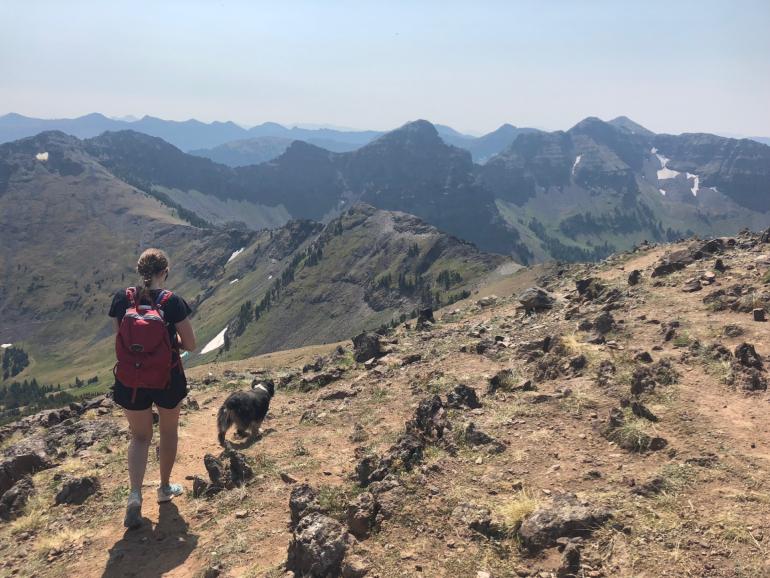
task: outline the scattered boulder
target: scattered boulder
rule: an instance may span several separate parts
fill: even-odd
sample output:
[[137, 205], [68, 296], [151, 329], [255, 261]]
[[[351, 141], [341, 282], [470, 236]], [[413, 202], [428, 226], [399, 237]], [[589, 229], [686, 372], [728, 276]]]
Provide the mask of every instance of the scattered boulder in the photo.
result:
[[26, 453], [12, 456], [0, 461], [0, 495], [11, 489], [19, 480], [38, 471], [52, 467], [53, 465], [38, 453]]
[[31, 477], [26, 476], [20, 480], [0, 497], [0, 520], [9, 521], [14, 519], [22, 515], [29, 498], [35, 491]]
[[477, 428], [473, 422], [469, 422], [464, 428], [462, 432], [463, 440], [472, 447], [488, 446], [490, 453], [501, 453], [506, 450], [506, 445]]
[[435, 320], [432, 307], [425, 307], [419, 309], [417, 318], [416, 323], [417, 328], [420, 329], [428, 328], [433, 324], [435, 324]]
[[309, 484], [300, 484], [292, 489], [290, 496], [289, 504], [291, 523], [292, 528], [296, 527], [302, 517], [311, 512], [318, 512], [320, 508], [317, 499], [317, 493]]
[[766, 314], [766, 310], [763, 308], [755, 308], [753, 311], [753, 317], [754, 321], [758, 322], [762, 322], [767, 321]]
[[451, 392], [447, 394], [447, 398], [446, 407], [456, 409], [468, 408], [473, 409], [481, 407], [476, 390], [463, 384], [458, 384]]
[[490, 295], [480, 299], [476, 301], [476, 305], [482, 308], [490, 307], [498, 303], [499, 299], [496, 295]]
[[686, 281], [682, 287], [682, 291], [690, 293], [700, 291], [702, 288], [702, 284], [698, 278], [694, 278]]
[[88, 477], [72, 478], [65, 480], [55, 498], [55, 504], [80, 504], [84, 503], [86, 499], [97, 492], [99, 488], [99, 483], [96, 477], [92, 476], [86, 476]]
[[347, 505], [347, 522], [349, 531], [358, 539], [364, 539], [368, 537], [376, 522], [379, 506], [376, 497], [370, 492], [364, 492]]
[[634, 354], [634, 360], [643, 363], [652, 363], [653, 359], [650, 353], [646, 351], [642, 351]]
[[204, 491], [204, 495], [210, 496], [224, 489], [230, 489], [241, 486], [254, 477], [253, 470], [249, 464], [244, 454], [240, 452], [230, 449], [226, 449], [217, 457], [211, 454], [205, 454], [204, 459], [204, 464], [210, 480], [210, 483]]
[[628, 284], [632, 286], [636, 285], [640, 283], [642, 274], [640, 270], [634, 270], [629, 273], [628, 279]]
[[616, 366], [608, 358], [601, 361], [597, 370], [596, 381], [597, 384], [605, 387], [609, 385], [613, 377], [616, 373]]
[[358, 362], [364, 362], [370, 359], [384, 356], [387, 352], [382, 341], [382, 337], [377, 333], [369, 331], [361, 333], [353, 338], [354, 354], [354, 359]]
[[601, 335], [604, 335], [612, 331], [615, 326], [615, 322], [614, 318], [610, 312], [605, 311], [601, 313], [594, 319], [593, 324], [594, 329]]
[[340, 575], [343, 560], [347, 550], [347, 533], [341, 524], [332, 518], [319, 513], [309, 513], [300, 519], [293, 533], [292, 539], [288, 547], [286, 568], [299, 576], [318, 578], [332, 578]]
[[575, 280], [576, 289], [581, 298], [587, 301], [593, 301], [599, 298], [607, 289], [606, 285], [598, 279], [594, 277], [586, 278]]
[[558, 538], [565, 537], [582, 537], [587, 536], [612, 517], [612, 513], [606, 508], [593, 506], [585, 502], [580, 501], [575, 494], [567, 493], [555, 496], [550, 502], [538, 508], [523, 521], [518, 531], [523, 546], [531, 551], [538, 551], [555, 545]]
[[429, 398], [426, 398], [420, 401], [416, 410], [414, 418], [406, 423], [406, 432], [415, 431], [426, 439], [434, 441], [443, 438], [444, 431], [450, 427], [449, 423], [446, 416], [446, 411], [440, 397], [437, 394]]
[[734, 354], [737, 361], [743, 366], [748, 368], [763, 369], [763, 364], [762, 359], [756, 351], [754, 345], [744, 342], [736, 348]]
[[519, 297], [519, 301], [523, 308], [528, 311], [540, 311], [552, 308], [555, 300], [552, 296], [543, 289], [538, 287], [533, 287], [524, 291]]
[[734, 338], [742, 336], [744, 334], [744, 330], [741, 326], [733, 324], [728, 324], [723, 327], [723, 335], [727, 337]]
[[561, 565], [557, 570], [557, 578], [577, 578], [581, 568], [581, 559], [580, 538], [576, 539], [571, 539], [560, 545], [563, 548], [562, 553]]

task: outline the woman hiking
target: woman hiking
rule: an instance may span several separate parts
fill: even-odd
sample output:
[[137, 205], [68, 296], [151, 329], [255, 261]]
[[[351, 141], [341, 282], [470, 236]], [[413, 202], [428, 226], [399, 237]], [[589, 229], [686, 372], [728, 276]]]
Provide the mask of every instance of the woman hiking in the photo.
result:
[[165, 253], [158, 249], [146, 249], [139, 258], [136, 269], [143, 283], [140, 287], [124, 289], [114, 296], [109, 312], [116, 330], [116, 350], [115, 383], [112, 389], [114, 402], [124, 408], [131, 434], [128, 450], [128, 465], [130, 488], [124, 524], [130, 530], [141, 526], [142, 487], [153, 433], [153, 403], [158, 407], [160, 442], [159, 447], [160, 485], [157, 491], [158, 504], [169, 501], [183, 492], [182, 485], [169, 482], [177, 451], [179, 410], [181, 402], [187, 394], [187, 382], [181, 363], [180, 350], [193, 350], [196, 345], [194, 332], [188, 317], [192, 311], [183, 298], [164, 289], [169, 273], [169, 261]]

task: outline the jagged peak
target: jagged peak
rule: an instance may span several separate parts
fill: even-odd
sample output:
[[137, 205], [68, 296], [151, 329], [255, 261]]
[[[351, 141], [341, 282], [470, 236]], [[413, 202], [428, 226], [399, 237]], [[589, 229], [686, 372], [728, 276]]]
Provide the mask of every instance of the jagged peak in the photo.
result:
[[621, 115], [609, 121], [609, 124], [633, 134], [638, 134], [647, 136], [651, 136], [655, 134], [647, 128], [632, 120], [628, 117], [624, 115]]

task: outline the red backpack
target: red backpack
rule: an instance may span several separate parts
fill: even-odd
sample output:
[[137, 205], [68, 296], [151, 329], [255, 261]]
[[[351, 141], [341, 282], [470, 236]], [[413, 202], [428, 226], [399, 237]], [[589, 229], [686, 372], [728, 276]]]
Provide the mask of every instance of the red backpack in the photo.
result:
[[135, 400], [137, 388], [164, 389], [169, 385], [172, 369], [176, 364], [170, 337], [164, 317], [163, 307], [173, 294], [169, 291], [162, 290], [153, 305], [138, 304], [136, 288], [130, 287], [125, 290], [129, 306], [121, 322], [116, 338], [116, 352], [117, 362], [114, 369], [115, 377], [124, 385], [134, 390], [131, 400]]

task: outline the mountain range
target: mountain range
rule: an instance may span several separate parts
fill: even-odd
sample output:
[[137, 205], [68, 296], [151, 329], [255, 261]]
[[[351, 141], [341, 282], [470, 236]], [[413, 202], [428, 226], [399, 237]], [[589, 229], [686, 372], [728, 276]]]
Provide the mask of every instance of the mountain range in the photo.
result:
[[[193, 119], [185, 121], [173, 121], [147, 116], [140, 118], [111, 118], [95, 113], [72, 119], [39, 119], [12, 113], [0, 117], [0, 143], [8, 142], [50, 130], [59, 131], [81, 138], [90, 138], [108, 131], [132, 130], [160, 138], [184, 151], [234, 167], [261, 163], [277, 157], [296, 139], [335, 152], [345, 152], [354, 150], [384, 134], [384, 132], [368, 130], [362, 131], [316, 128], [286, 127], [274, 122], [268, 122], [246, 129], [232, 122], [220, 122], [204, 123]], [[482, 162], [510, 144], [518, 134], [536, 131], [530, 128], [517, 128], [509, 124], [505, 124], [496, 130], [480, 137], [463, 134], [447, 126], [437, 125], [437, 130], [445, 142], [470, 151], [475, 162]]]
[[[137, 133], [111, 133], [87, 142], [59, 132], [49, 132], [0, 146], [0, 271], [7, 281], [0, 286], [0, 342], [20, 347], [31, 357], [29, 366], [8, 381], [32, 376], [45, 383], [66, 383], [74, 378], [109, 374], [113, 338], [105, 310], [114, 291], [135, 282], [135, 257], [147, 246], [162, 246], [172, 258], [170, 284], [193, 305], [200, 346], [191, 358], [192, 363], [235, 355], [250, 355], [287, 347], [340, 340], [365, 329], [372, 329], [410, 315], [421, 305], [447, 303], [466, 295], [478, 280], [508, 260], [502, 256], [482, 254], [475, 246], [442, 232], [411, 215], [356, 204], [325, 223], [295, 218], [272, 228], [253, 230], [190, 224], [191, 214], [153, 191], [148, 192], [121, 178], [112, 160], [119, 150], [113, 139], [126, 146], [126, 139], [151, 159], [155, 150], [148, 144], [159, 143], [192, 162], [209, 164], [211, 178], [220, 172], [233, 179], [233, 169], [184, 154], [160, 140]], [[205, 355], [207, 344], [227, 331], [227, 350], [213, 345]], [[140, 157], [132, 157], [130, 148], [121, 152], [138, 163]], [[187, 176], [205, 181], [203, 172]]]
[[520, 131], [509, 145], [482, 164], [474, 163], [470, 151], [447, 143], [447, 131], [421, 119], [381, 135], [351, 151], [335, 152], [296, 139], [277, 157], [261, 164], [232, 167], [185, 152], [160, 138], [134, 131], [105, 132], [85, 140], [53, 130], [0, 146], [0, 271], [8, 281], [0, 287], [0, 343], [21, 343], [33, 361], [23, 374], [56, 382], [104, 370], [110, 347], [110, 327], [103, 315], [110, 292], [133, 281], [132, 262], [144, 246], [161, 246], [173, 256], [174, 287], [194, 302], [202, 346], [220, 336], [228, 348], [217, 347], [199, 359], [240, 356], [348, 337], [356, 331], [389, 323], [425, 304], [446, 304], [471, 289], [477, 281], [507, 262], [529, 263], [546, 260], [594, 260], [645, 241], [666, 241], [692, 234], [704, 236], [732, 234], [745, 227], [760, 229], [770, 226], [770, 146], [707, 134], [657, 135], [622, 116], [609, 122], [589, 117], [565, 132]]

